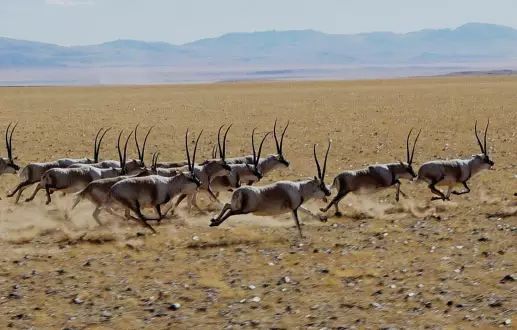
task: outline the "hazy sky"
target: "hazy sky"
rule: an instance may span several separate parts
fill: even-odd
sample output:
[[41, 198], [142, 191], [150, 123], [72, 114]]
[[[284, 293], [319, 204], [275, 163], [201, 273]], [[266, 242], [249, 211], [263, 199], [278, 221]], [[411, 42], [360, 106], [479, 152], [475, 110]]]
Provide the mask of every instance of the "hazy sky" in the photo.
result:
[[229, 32], [241, 32], [271, 30], [312, 29], [330, 33], [351, 33], [377, 31], [407, 32], [427, 28], [457, 27], [467, 22], [487, 22], [517, 27], [517, 0], [305, 0], [92, 0], [0, 0], [0, 36], [48, 42], [65, 45], [97, 43], [117, 39], [135, 39], [153, 41], [165, 41], [178, 44], [206, 37], [216, 36]]

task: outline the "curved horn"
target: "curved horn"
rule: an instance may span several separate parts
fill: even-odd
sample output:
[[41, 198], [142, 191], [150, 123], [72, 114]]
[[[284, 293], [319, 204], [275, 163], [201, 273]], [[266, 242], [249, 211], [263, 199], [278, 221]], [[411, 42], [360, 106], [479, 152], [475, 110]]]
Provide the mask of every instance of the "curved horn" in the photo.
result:
[[[11, 128], [12, 123], [9, 123], [9, 124], [6, 130], [5, 136], [5, 140], [8, 156], [8, 160], [9, 158], [10, 162], [14, 162], [12, 155], [12, 140], [13, 134], [18, 125], [18, 123], [17, 123]], [[9, 131], [10, 129], [10, 133], [9, 135]]]
[[314, 159], [316, 163], [317, 169], [318, 178], [321, 179], [321, 173], [322, 175], [321, 171], [320, 164], [319, 164], [316, 152], [316, 144], [314, 144], [313, 147], [313, 151]]
[[322, 183], [323, 182], [325, 177], [327, 165], [327, 161], [329, 152], [331, 147], [331, 140], [329, 139], [324, 161], [323, 169], [321, 179]]
[[283, 146], [284, 136], [286, 132], [288, 127], [289, 127], [290, 122], [288, 120], [287, 124], [284, 129], [281, 136], [280, 145], [280, 153], [282, 156], [283, 152]]
[[138, 135], [137, 131], [139, 127], [140, 124], [137, 124], [134, 130], [134, 137], [137, 150], [139, 160], [140, 159], [142, 159], [141, 152], [138, 140]]
[[124, 147], [123, 156], [121, 164], [121, 168], [123, 173], [127, 173], [127, 148], [128, 142], [133, 133], [134, 132], [131, 132], [126, 139]]
[[218, 149], [217, 144], [214, 144], [212, 151], [212, 159], [216, 159], [217, 157], [217, 153]]
[[484, 138], [484, 153], [486, 154], [488, 153], [487, 146], [487, 133], [490, 122], [490, 121], [488, 118], [487, 124], [485, 129]]
[[141, 156], [140, 160], [142, 165], [144, 164], [145, 151], [147, 139], [151, 132], [154, 127], [155, 126], [151, 126], [148, 131], [144, 139], [144, 141], [141, 152]]
[[192, 166], [189, 152], [188, 143], [188, 135], [189, 131], [187, 128], [185, 135], [185, 146], [186, 156], [188, 164], [188, 167], [189, 171], [192, 171]]
[[421, 129], [420, 129], [414, 141], [412, 149], [410, 161], [409, 160], [408, 164], [412, 164], [413, 162], [413, 161], [415, 150], [416, 145], [418, 140], [421, 133]]
[[95, 137], [94, 144], [94, 162], [96, 163], [98, 158], [98, 154], [97, 156], [98, 151], [97, 147], [98, 143], [98, 138], [101, 133], [104, 129], [102, 126], [98, 131]]
[[477, 120], [475, 123], [475, 133], [477, 141], [482, 153], [485, 153], [484, 148], [482, 144], [478, 135], [477, 126]]
[[220, 138], [221, 130], [223, 129], [224, 125], [223, 125], [219, 127], [217, 137], [219, 153], [221, 160], [224, 157], [222, 151], [223, 153], [223, 150], [221, 145]]
[[267, 132], [263, 138], [260, 144], [258, 152], [256, 158], [255, 166], [258, 166], [258, 164], [260, 160], [261, 150], [262, 152], [262, 147], [266, 138], [271, 134], [271, 132]]
[[203, 130], [202, 129], [198, 136], [196, 140], [194, 149], [192, 159], [192, 172], [194, 171], [195, 161], [197, 150], [199, 140], [203, 132]]
[[406, 141], [406, 159], [408, 164], [412, 163], [411, 162], [410, 150], [409, 146], [409, 142], [411, 134], [412, 134], [413, 128], [411, 128], [407, 136]]
[[224, 160], [226, 156], [226, 144], [228, 131], [229, 131], [233, 124], [230, 124], [226, 130], [223, 138], [223, 155], [222, 159]]
[[118, 136], [117, 143], [117, 147], [119, 158], [119, 162], [122, 169], [123, 163], [123, 159], [121, 150], [120, 145], [120, 140], [123, 133], [123, 130], [121, 130]]
[[98, 140], [95, 156], [94, 161], [96, 164], [99, 160], [100, 152], [101, 145], [103, 140], [105, 136], [111, 129], [111, 127], [110, 127], [104, 131], [100, 137], [99, 142]]
[[252, 149], [253, 155], [252, 153], [253, 159], [253, 163], [256, 164], [257, 162], [256, 151], [254, 141], [254, 137], [256, 129], [257, 128], [253, 128], [252, 133], [251, 142], [252, 140]]
[[275, 141], [276, 149], [277, 149], [277, 153], [280, 154], [281, 152], [281, 147], [277, 137], [276, 129], [277, 123], [277, 119], [275, 119], [273, 133]]

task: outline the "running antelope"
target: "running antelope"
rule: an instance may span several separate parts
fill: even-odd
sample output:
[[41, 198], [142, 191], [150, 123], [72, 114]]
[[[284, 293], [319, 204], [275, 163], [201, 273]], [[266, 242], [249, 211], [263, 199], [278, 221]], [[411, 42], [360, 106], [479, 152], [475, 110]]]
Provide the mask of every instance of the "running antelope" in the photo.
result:
[[100, 148], [103, 138], [110, 129], [109, 128], [105, 130], [101, 128], [96, 135], [94, 143], [94, 159], [86, 158], [74, 159], [68, 158], [64, 158], [49, 162], [39, 163], [31, 163], [25, 166], [21, 171], [19, 175], [20, 177], [20, 183], [6, 197], [12, 197], [17, 194], [15, 201], [17, 204], [24, 190], [35, 183], [40, 182], [42, 175], [48, 170], [54, 168], [65, 168], [74, 164], [83, 163], [89, 164], [97, 162], [100, 152]]
[[[478, 135], [477, 122], [475, 124], [474, 130], [476, 138], [481, 151], [480, 154], [474, 155], [467, 159], [441, 160], [431, 161], [424, 163], [420, 168], [418, 174], [418, 181], [423, 181], [427, 182], [431, 192], [438, 196], [433, 196], [431, 200], [449, 200], [451, 194], [460, 195], [469, 193], [470, 189], [467, 184], [468, 180], [474, 175], [483, 170], [487, 169], [491, 169], [494, 163], [489, 156], [487, 146], [487, 133], [489, 125], [489, 120], [485, 128], [483, 145]], [[448, 190], [445, 194], [436, 188], [436, 185], [448, 186]], [[451, 189], [458, 184], [462, 184], [464, 188], [461, 192]]]
[[[241, 177], [252, 178], [254, 182], [260, 180], [263, 176], [259, 169], [259, 162], [263, 144], [270, 132], [266, 133], [261, 142], [257, 154], [255, 147], [254, 138], [256, 127], [252, 132], [251, 143], [252, 141], [252, 164], [244, 163], [246, 164], [229, 164], [231, 170], [228, 175], [216, 177], [210, 182], [210, 186], [217, 198], [220, 191], [232, 191], [233, 188], [239, 188], [241, 184]], [[217, 150], [217, 146], [212, 153], [215, 154]]]
[[276, 215], [291, 212], [297, 227], [300, 237], [303, 237], [298, 215], [298, 209], [316, 218], [319, 218], [310, 211], [301, 205], [311, 199], [322, 199], [331, 194], [324, 182], [328, 155], [331, 145], [330, 140], [328, 146], [326, 153], [322, 172], [316, 153], [316, 145], [314, 145], [313, 150], [317, 171], [317, 176], [312, 179], [297, 182], [289, 181], [281, 181], [268, 185], [260, 187], [247, 186], [236, 189], [233, 193], [230, 203], [225, 204], [217, 218], [212, 218], [210, 226], [218, 226], [228, 218], [234, 215], [247, 214], [252, 213], [256, 215]]
[[[40, 190], [45, 189], [47, 198], [46, 202], [47, 206], [51, 201], [51, 194], [57, 191], [62, 191], [68, 193], [74, 193], [82, 190], [90, 183], [96, 180], [116, 177], [122, 174], [125, 174], [125, 169], [113, 168], [99, 168], [91, 166], [84, 166], [82, 167], [54, 168], [48, 170], [43, 174], [39, 183], [36, 187], [33, 193], [26, 201], [27, 202], [32, 201]], [[120, 161], [124, 161], [120, 149], [120, 140], [122, 132], [119, 134], [118, 145], [117, 144]], [[127, 144], [133, 132], [131, 132], [126, 139], [124, 150], [124, 156], [127, 152]]]
[[13, 127], [10, 122], [5, 132], [5, 142], [7, 153], [7, 157], [0, 157], [0, 175], [5, 174], [16, 174], [20, 167], [15, 163], [15, 159], [12, 155], [12, 140], [13, 134], [17, 126], [17, 122]]
[[[119, 216], [112, 209], [108, 203], [110, 190], [114, 184], [121, 181], [129, 178], [145, 176], [153, 174], [153, 170], [155, 166], [155, 158], [153, 154], [153, 165], [151, 170], [144, 168], [137, 174], [129, 175], [126, 166], [123, 167], [120, 176], [95, 180], [89, 183], [84, 189], [77, 193], [71, 209], [72, 210], [78, 205], [81, 200], [86, 199], [92, 202], [95, 206], [92, 216], [99, 225], [101, 225], [99, 217], [100, 211], [105, 210], [112, 215]], [[119, 162], [122, 164], [127, 164], [126, 160], [127, 158], [127, 143], [129, 139], [125, 142], [123, 156], [120, 152], [120, 134], [117, 145], [119, 153]]]
[[[290, 163], [284, 156], [283, 147], [284, 137], [288, 127], [290, 126], [288, 121], [286, 125], [283, 130], [279, 141], [276, 128], [277, 126], [277, 121], [275, 120], [273, 132], [275, 143], [277, 153], [269, 155], [267, 157], [259, 159], [258, 168], [262, 174], [262, 175], [266, 175], [270, 172], [277, 169], [285, 168], [289, 167]], [[227, 162], [229, 164], [253, 164], [253, 155], [248, 155], [248, 156], [232, 158], [228, 159]], [[256, 180], [253, 175], [244, 175], [240, 178], [241, 182], [245, 182], [250, 185], [254, 183]]]
[[[194, 170], [194, 166], [198, 143], [201, 136], [202, 132], [197, 137], [191, 160], [188, 145], [188, 129], [185, 136], [185, 149], [188, 162], [188, 173], [183, 172], [173, 177], [165, 177], [157, 175], [153, 175], [142, 177], [135, 177], [126, 179], [114, 184], [111, 189], [109, 194], [110, 202], [115, 202], [123, 206], [126, 210], [126, 217], [130, 217], [129, 212], [133, 211], [137, 216], [136, 220], [139, 221], [153, 232], [157, 232], [146, 222], [152, 220], [156, 220], [160, 221], [164, 216], [161, 211], [161, 206], [169, 202], [171, 199], [180, 194], [190, 194], [198, 188], [201, 184]], [[151, 207], [155, 209], [158, 215], [158, 219], [151, 219], [142, 214], [141, 207]]]
[[[335, 216], [342, 216], [338, 204], [349, 192], [368, 192], [372, 190], [385, 189], [394, 186], [396, 187], [396, 194], [395, 199], [399, 202], [399, 195], [407, 196], [400, 189], [401, 184], [400, 179], [404, 178], [410, 180], [414, 179], [416, 175], [412, 166], [415, 149], [421, 131], [420, 130], [415, 139], [410, 153], [409, 141], [413, 130], [411, 128], [406, 140], [406, 154], [407, 162], [402, 162], [385, 164], [373, 165], [363, 169], [354, 171], [346, 171], [339, 174], [334, 178], [331, 188], [337, 189], [337, 194], [325, 208], [319, 210], [326, 213], [333, 204], [335, 208]], [[326, 218], [324, 215], [322, 218]]]

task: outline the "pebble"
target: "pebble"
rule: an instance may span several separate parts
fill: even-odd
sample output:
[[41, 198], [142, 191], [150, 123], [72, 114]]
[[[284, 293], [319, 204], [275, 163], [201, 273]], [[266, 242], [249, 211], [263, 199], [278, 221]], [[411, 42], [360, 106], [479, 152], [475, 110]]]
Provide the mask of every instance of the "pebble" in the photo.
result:
[[249, 284], [248, 289], [252, 290], [256, 289], [256, 286], [254, 285], [250, 285]]
[[510, 319], [506, 319], [503, 323], [503, 324], [508, 326], [512, 324], [512, 320]]
[[261, 301], [261, 298], [257, 296], [253, 297], [250, 301], [255, 302], [257, 303]]
[[177, 303], [172, 303], [174, 304], [170, 304], [168, 307], [169, 310], [171, 310], [175, 311], [180, 309], [181, 308], [181, 304]]
[[504, 284], [505, 283], [510, 282], [514, 282], [516, 280], [516, 276], [513, 274], [507, 274], [509, 275], [505, 275], [500, 281], [500, 283]]

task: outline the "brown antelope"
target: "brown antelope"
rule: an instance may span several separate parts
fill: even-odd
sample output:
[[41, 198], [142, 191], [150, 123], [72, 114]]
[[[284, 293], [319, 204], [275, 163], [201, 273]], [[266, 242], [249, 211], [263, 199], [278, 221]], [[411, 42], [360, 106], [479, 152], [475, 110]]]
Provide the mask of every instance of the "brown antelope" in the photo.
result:
[[[210, 186], [217, 198], [220, 191], [232, 191], [233, 188], [239, 188], [241, 184], [241, 178], [244, 177], [249, 181], [250, 177], [254, 182], [259, 181], [263, 176], [259, 169], [259, 163], [264, 141], [271, 132], [266, 133], [259, 145], [258, 154], [256, 152], [254, 138], [256, 128], [254, 128], [252, 132], [252, 137], [251, 137], [253, 157], [251, 165], [247, 163], [243, 164], [229, 164], [231, 170], [228, 175], [216, 177], [210, 181]], [[214, 147], [213, 157], [217, 150], [217, 147]]]
[[[475, 124], [474, 130], [477, 141], [481, 151], [480, 154], [474, 155], [467, 159], [440, 160], [425, 162], [420, 168], [418, 174], [418, 181], [424, 181], [428, 183], [428, 187], [435, 196], [430, 200], [449, 200], [451, 194], [460, 195], [469, 193], [470, 189], [467, 184], [468, 180], [474, 175], [483, 170], [487, 169], [491, 169], [494, 163], [489, 156], [487, 146], [487, 133], [489, 125], [488, 120], [484, 134], [484, 142], [482, 144], [477, 132], [477, 121]], [[436, 188], [436, 185], [447, 186], [448, 190], [445, 194]], [[464, 189], [459, 192], [451, 189], [458, 184], [462, 184]]]
[[15, 163], [15, 159], [12, 155], [12, 140], [13, 134], [18, 124], [16, 123], [13, 127], [10, 122], [5, 132], [5, 142], [7, 153], [7, 157], [0, 157], [0, 175], [5, 174], [16, 174], [20, 167]]
[[[95, 206], [92, 216], [100, 226], [99, 213], [104, 210], [113, 215], [120, 216], [112, 211], [111, 205], [108, 205], [109, 194], [112, 187], [117, 182], [133, 177], [147, 176], [152, 174], [155, 167], [155, 158], [153, 154], [153, 164], [151, 170], [144, 168], [137, 174], [129, 175], [126, 166], [123, 167], [120, 176], [95, 180], [91, 182], [82, 190], [76, 194], [71, 210], [75, 208], [82, 199], [89, 199]], [[121, 135], [119, 135], [117, 146], [119, 154], [119, 164], [127, 164], [126, 160], [127, 158], [127, 144], [129, 136], [125, 143], [123, 155], [121, 155], [120, 140]]]
[[394, 186], [396, 187], [396, 194], [395, 199], [399, 202], [399, 195], [407, 196], [400, 189], [401, 183], [400, 179], [404, 179], [413, 180], [416, 176], [415, 172], [412, 166], [416, 145], [421, 132], [418, 133], [415, 139], [410, 153], [409, 141], [413, 130], [411, 128], [406, 140], [406, 155], [407, 161], [403, 162], [373, 165], [363, 169], [354, 171], [346, 171], [339, 174], [334, 178], [331, 188], [337, 189], [337, 194], [325, 208], [319, 209], [323, 212], [327, 212], [333, 204], [335, 208], [335, 216], [342, 216], [338, 204], [349, 192], [369, 192], [373, 190], [384, 189]]
[[65, 168], [74, 164], [83, 163], [90, 164], [98, 161], [100, 151], [100, 147], [103, 139], [106, 134], [110, 129], [109, 128], [105, 130], [102, 127], [97, 133], [94, 144], [94, 159], [84, 158], [76, 159], [64, 158], [49, 162], [39, 163], [31, 163], [25, 166], [21, 171], [19, 175], [20, 177], [20, 182], [6, 197], [12, 197], [17, 193], [15, 203], [18, 203], [19, 200], [23, 191], [35, 183], [40, 182], [42, 175], [48, 170], [54, 168]]
[[[48, 170], [43, 174], [39, 183], [30, 197], [26, 199], [26, 202], [32, 201], [40, 189], [45, 189], [47, 198], [46, 202], [47, 206], [51, 201], [51, 194], [57, 191], [62, 191], [68, 193], [74, 193], [82, 190], [91, 182], [96, 180], [115, 177], [124, 174], [124, 169], [114, 168], [99, 168], [91, 166], [84, 166], [82, 167], [54, 168]], [[121, 131], [118, 140], [118, 148], [120, 160], [123, 160], [120, 150], [120, 139], [123, 132]], [[133, 132], [131, 132], [127, 137], [124, 150], [125, 155], [127, 152], [127, 144]]]
[[281, 181], [268, 185], [260, 187], [247, 186], [236, 189], [232, 195], [231, 202], [224, 205], [217, 218], [212, 218], [210, 226], [218, 226], [231, 216], [251, 213], [257, 215], [276, 215], [291, 212], [297, 227], [300, 237], [303, 237], [298, 215], [298, 210], [304, 211], [314, 217], [319, 218], [301, 205], [311, 199], [322, 199], [326, 196], [330, 196], [330, 192], [324, 182], [328, 155], [331, 144], [329, 140], [322, 172], [316, 153], [316, 144], [313, 148], [314, 158], [316, 164], [318, 176], [311, 179], [297, 182], [291, 181]]
[[[283, 147], [284, 137], [288, 127], [290, 126], [288, 121], [282, 132], [280, 140], [278, 138], [276, 129], [277, 125], [277, 120], [275, 120], [273, 132], [275, 143], [277, 153], [269, 155], [264, 158], [260, 159], [258, 164], [261, 175], [266, 175], [270, 172], [277, 169], [285, 168], [289, 167], [290, 163], [288, 162], [284, 156]], [[253, 159], [252, 155], [242, 157], [230, 158], [227, 161], [228, 164], [253, 164]], [[254, 183], [257, 178], [252, 175], [244, 175], [240, 178], [241, 182], [245, 182], [250, 185]]]
[[[194, 170], [194, 165], [198, 143], [202, 133], [199, 134], [196, 140], [192, 158], [190, 159], [188, 144], [188, 129], [185, 136], [185, 144], [186, 154], [188, 161], [188, 173], [181, 173], [173, 177], [165, 177], [157, 175], [153, 175], [142, 177], [135, 177], [126, 179], [116, 183], [112, 187], [110, 191], [110, 203], [115, 202], [123, 206], [126, 210], [126, 216], [129, 217], [129, 212], [133, 211], [137, 216], [136, 220], [139, 221], [153, 232], [157, 232], [146, 222], [152, 220], [156, 220], [160, 221], [163, 217], [161, 210], [161, 206], [167, 203], [176, 196], [180, 194], [190, 194], [198, 188], [201, 184]], [[158, 219], [151, 219], [143, 215], [141, 209], [143, 207], [153, 207], [158, 215]]]

